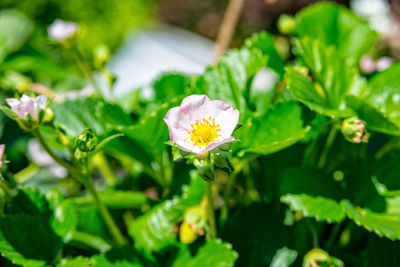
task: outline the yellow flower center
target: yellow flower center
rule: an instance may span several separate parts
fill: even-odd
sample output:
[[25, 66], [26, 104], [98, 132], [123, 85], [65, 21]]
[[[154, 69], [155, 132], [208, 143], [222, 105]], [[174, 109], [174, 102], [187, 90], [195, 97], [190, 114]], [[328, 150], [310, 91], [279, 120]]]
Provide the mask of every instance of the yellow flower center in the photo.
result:
[[207, 145], [211, 142], [215, 141], [219, 136], [218, 132], [220, 131], [220, 127], [219, 124], [215, 124], [215, 119], [211, 118], [211, 116], [207, 119], [205, 119], [205, 118], [201, 121], [196, 120], [196, 122], [191, 124], [192, 129], [193, 130], [189, 131], [190, 137], [191, 142], [195, 145], [199, 146], [200, 147], [207, 147]]

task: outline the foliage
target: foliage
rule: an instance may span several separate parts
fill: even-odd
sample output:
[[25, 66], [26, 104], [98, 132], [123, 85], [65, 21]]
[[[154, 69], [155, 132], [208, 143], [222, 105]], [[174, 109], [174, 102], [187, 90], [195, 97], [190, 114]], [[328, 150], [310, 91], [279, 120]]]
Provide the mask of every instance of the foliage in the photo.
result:
[[[15, 4], [17, 11], [4, 10], [0, 12], [0, 107], [8, 116], [0, 115], [0, 135], [7, 148], [0, 169], [0, 264], [6, 266], [119, 266], [123, 267], [194, 266], [398, 266], [400, 234], [400, 153], [400, 63], [395, 63], [385, 70], [366, 75], [361, 74], [359, 63], [362, 56], [377, 49], [377, 35], [365, 21], [343, 6], [325, 2], [312, 5], [298, 12], [294, 18], [285, 17], [293, 28], [283, 37], [293, 48], [290, 55], [283, 57], [275, 36], [266, 32], [256, 33], [240, 47], [223, 55], [215, 65], [209, 65], [201, 75], [166, 73], [156, 78], [151, 86], [154, 94], [143, 100], [142, 88], [121, 99], [106, 97], [96, 92], [88, 96], [69, 97], [61, 92], [84, 84], [72, 60], [73, 47], [46, 42], [40, 50], [35, 44], [44, 38], [44, 29], [54, 18], [38, 21], [45, 11], [36, 9], [22, 1]], [[171, 108], [179, 106], [185, 96], [205, 93], [210, 99], [224, 101], [240, 111], [239, 123], [232, 135], [237, 139], [201, 156], [180, 150], [169, 138], [169, 133], [163, 119]], [[149, 4], [132, 2], [125, 6], [104, 1], [104, 5], [113, 7], [105, 17], [113, 19], [120, 10], [120, 23], [88, 19], [84, 11], [85, 4], [75, 0], [62, 5], [54, 1], [64, 16], [75, 20], [89, 33], [97, 37], [74, 40], [85, 56], [81, 59], [90, 82], [93, 65], [89, 51], [104, 41], [112, 48], [118, 46], [111, 29], [130, 27], [138, 21], [128, 19], [129, 8], [140, 7], [147, 10]], [[11, 109], [7, 108], [4, 99], [34, 93], [38, 82], [45, 85], [38, 90], [49, 97], [49, 106], [40, 112], [38, 122], [31, 118], [14, 120]], [[271, 91], [254, 92], [256, 77], [266, 71], [274, 72], [278, 80]], [[356, 122], [344, 136], [343, 122], [349, 118]], [[110, 30], [102, 37], [96, 30], [111, 22]], [[348, 137], [370, 136], [367, 144]], [[212, 213], [216, 218], [217, 238], [213, 237]], [[46, 48], [60, 56], [60, 62], [51, 57]], [[34, 2], [47, 7], [53, 2], [42, 0]], [[35, 142], [42, 150], [31, 153]], [[30, 121], [35, 127], [23, 127]], [[212, 184], [203, 177], [215, 179]], [[215, 203], [215, 210], [206, 209]]]

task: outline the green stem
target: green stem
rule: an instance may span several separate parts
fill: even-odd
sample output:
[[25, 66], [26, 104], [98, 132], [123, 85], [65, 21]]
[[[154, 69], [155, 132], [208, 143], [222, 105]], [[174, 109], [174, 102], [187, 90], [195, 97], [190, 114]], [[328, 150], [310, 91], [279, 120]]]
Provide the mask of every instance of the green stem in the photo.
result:
[[100, 171], [107, 183], [107, 184], [111, 185], [115, 185], [117, 181], [115, 176], [103, 152], [99, 152], [95, 155], [94, 155], [92, 159], [94, 164]]
[[82, 176], [84, 176], [71, 165], [67, 163], [56, 155], [50, 148], [44, 140], [38, 129], [34, 129], [33, 133], [47, 153], [59, 164], [65, 168], [79, 181], [83, 182], [86, 188], [94, 199], [100, 213], [107, 226], [117, 245], [118, 246], [123, 246], [126, 242], [112, 218], [107, 209], [101, 200], [96, 190], [95, 189], [92, 181], [88, 171], [88, 166], [86, 166], [86, 176], [84, 180], [82, 180]]
[[216, 226], [214, 210], [214, 199], [212, 189], [212, 183], [210, 182], [204, 181], [206, 194], [207, 200], [207, 215], [210, 227], [209, 238], [212, 239], [216, 238], [217, 233], [216, 232]]
[[93, 198], [99, 211], [111, 234], [118, 247], [120, 247], [126, 244], [126, 241], [115, 223], [108, 210], [104, 204], [101, 200], [98, 194], [98, 193], [94, 187], [92, 180], [90, 176], [88, 176], [85, 180], [85, 186]]
[[111, 248], [110, 244], [109, 244], [101, 238], [93, 235], [75, 230], [73, 233], [70, 241], [71, 245], [76, 244], [74, 243], [81, 244], [94, 249], [98, 251], [103, 253], [107, 251]]
[[80, 176], [79, 172], [77, 172], [75, 168], [56, 155], [50, 148], [45, 141], [38, 128], [33, 131], [33, 134], [37, 139], [43, 148], [51, 157], [55, 161], [60, 165], [66, 169], [74, 176], [79, 180], [80, 180]]
[[102, 93], [100, 88], [94, 77], [93, 73], [87, 65], [82, 54], [81, 53], [78, 48], [74, 48], [76, 49], [73, 49], [75, 55], [80, 68], [81, 68], [82, 72], [86, 75], [96, 92], [99, 96], [102, 96]]
[[326, 242], [325, 241], [324, 249], [327, 251], [329, 251], [331, 248], [336, 239], [337, 238], [341, 228], [342, 224], [343, 223], [336, 223], [333, 228]]
[[382, 146], [380, 150], [375, 154], [375, 158], [378, 159], [380, 159], [389, 152], [392, 148], [396, 146], [396, 144], [399, 140], [399, 137], [393, 137], [387, 142], [386, 142], [384, 146]]
[[238, 176], [238, 172], [233, 172], [228, 179], [228, 182], [225, 190], [224, 197], [224, 203], [221, 210], [220, 222], [220, 226], [223, 226], [228, 216], [229, 210], [229, 200], [233, 189], [233, 185], [235, 184], [236, 177]]
[[1, 175], [0, 173], [0, 186], [8, 199], [9, 198], [11, 199], [13, 196], [11, 188], [9, 186]]
[[331, 147], [332, 146], [336, 136], [338, 129], [337, 125], [334, 123], [331, 127], [331, 128], [328, 134], [325, 145], [319, 159], [318, 164], [318, 168], [322, 168], [325, 166], [327, 159], [327, 157]]
[[312, 224], [310, 220], [306, 220], [308, 226], [310, 230], [312, 236], [313, 246], [314, 248], [318, 248], [319, 247], [318, 236], [317, 232], [314, 225]]

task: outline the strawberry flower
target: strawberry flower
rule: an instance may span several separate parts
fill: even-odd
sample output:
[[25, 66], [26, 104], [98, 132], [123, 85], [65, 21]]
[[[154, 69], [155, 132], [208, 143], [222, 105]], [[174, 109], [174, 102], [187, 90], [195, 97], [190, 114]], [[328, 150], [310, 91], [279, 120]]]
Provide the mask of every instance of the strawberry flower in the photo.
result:
[[59, 42], [63, 42], [67, 39], [72, 37], [78, 31], [79, 27], [76, 23], [72, 22], [68, 22], [58, 19], [57, 19], [49, 26], [48, 31], [50, 37], [58, 41]]
[[40, 110], [44, 110], [46, 108], [47, 102], [47, 97], [42, 95], [37, 96], [36, 98], [32, 97], [30, 97], [24, 94], [20, 99], [14, 98], [10, 98], [6, 99], [7, 104], [11, 107], [12, 111], [21, 119], [26, 119], [28, 114], [34, 118], [34, 119], [38, 120], [38, 115]]
[[215, 148], [225, 143], [234, 141], [236, 139], [231, 135], [237, 124], [239, 117], [239, 110], [234, 110], [232, 106], [222, 101], [216, 100], [211, 100], [205, 95], [192, 95], [183, 99], [181, 106], [172, 108], [168, 111], [164, 119], [168, 127], [170, 138], [181, 150], [192, 153], [202, 154]]

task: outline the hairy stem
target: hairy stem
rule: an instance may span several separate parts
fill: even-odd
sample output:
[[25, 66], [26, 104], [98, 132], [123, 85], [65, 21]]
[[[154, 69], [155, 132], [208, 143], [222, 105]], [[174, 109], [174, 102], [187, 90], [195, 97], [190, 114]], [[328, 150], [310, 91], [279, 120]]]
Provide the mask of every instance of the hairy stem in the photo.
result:
[[33, 131], [33, 134], [37, 139], [43, 148], [50, 156], [53, 160], [66, 169], [75, 177], [79, 179], [80, 179], [80, 175], [78, 171], [71, 165], [66, 162], [55, 154], [50, 148], [45, 141], [38, 128]]
[[95, 91], [98, 96], [102, 96], [102, 93], [100, 88], [97, 82], [94, 77], [92, 70], [89, 67], [85, 61], [83, 56], [81, 52], [80, 52], [78, 48], [74, 48], [73, 51], [77, 60], [78, 64], [82, 71], [87, 77], [92, 85]]
[[318, 168], [322, 168], [325, 166], [330, 149], [332, 146], [336, 136], [338, 129], [337, 125], [334, 123], [331, 127], [331, 128], [328, 134], [325, 145], [319, 159], [318, 164]]
[[111, 234], [117, 246], [120, 247], [126, 244], [126, 241], [115, 223], [108, 210], [104, 204], [101, 200], [98, 193], [95, 188], [92, 181], [91, 177], [87, 176], [85, 180], [85, 186], [93, 198], [99, 211]]
[[236, 26], [241, 12], [244, 4], [245, 0], [230, 0], [228, 5], [218, 32], [214, 53], [214, 63], [216, 63], [220, 57], [225, 52], [229, 45], [233, 36], [234, 32]]

